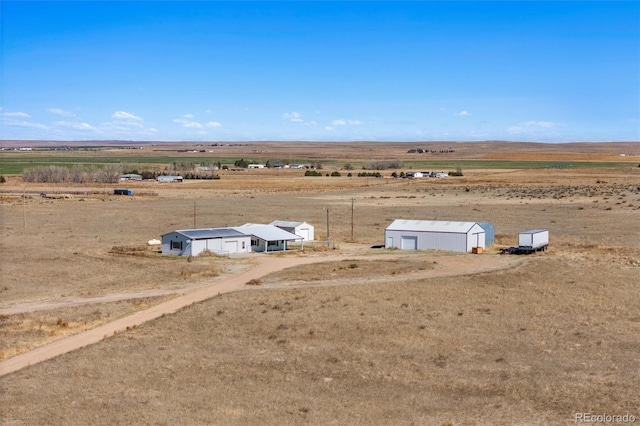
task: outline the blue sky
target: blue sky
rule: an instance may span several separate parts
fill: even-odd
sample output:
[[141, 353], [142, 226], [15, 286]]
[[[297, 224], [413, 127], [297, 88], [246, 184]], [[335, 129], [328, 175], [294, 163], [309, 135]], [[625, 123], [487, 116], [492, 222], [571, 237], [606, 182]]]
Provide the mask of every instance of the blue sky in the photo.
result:
[[213, 141], [292, 140], [353, 141], [510, 140], [552, 142], [587, 141], [640, 141], [640, 1], [495, 1], [331, 2], [327, 1], [259, 2], [44, 1], [0, 1], [0, 139]]

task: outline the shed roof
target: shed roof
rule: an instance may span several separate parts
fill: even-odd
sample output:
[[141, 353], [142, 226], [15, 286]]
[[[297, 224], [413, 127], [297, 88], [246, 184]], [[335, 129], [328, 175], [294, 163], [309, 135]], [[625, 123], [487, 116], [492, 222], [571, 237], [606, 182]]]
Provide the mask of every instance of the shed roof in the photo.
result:
[[271, 225], [277, 226], [288, 227], [297, 227], [297, 226], [305, 224], [307, 222], [301, 221], [294, 221], [280, 220], [276, 220], [271, 223]]
[[202, 239], [207, 239], [224, 238], [245, 236], [247, 235], [232, 228], [208, 228], [204, 229], [200, 229], [178, 230], [174, 231], [188, 238], [197, 240]]
[[413, 231], [436, 232], [459, 233], [466, 233], [470, 231], [477, 222], [445, 221], [405, 220], [407, 219], [395, 219], [385, 230], [396, 231]]
[[544, 229], [534, 229], [532, 230], [520, 232], [520, 234], [532, 234], [544, 232], [548, 232], [548, 230]]
[[250, 234], [259, 238], [265, 241], [275, 241], [284, 240], [286, 241], [303, 239], [303, 237], [296, 235], [270, 224], [269, 225], [248, 223], [241, 226], [233, 228], [238, 231], [246, 234]]

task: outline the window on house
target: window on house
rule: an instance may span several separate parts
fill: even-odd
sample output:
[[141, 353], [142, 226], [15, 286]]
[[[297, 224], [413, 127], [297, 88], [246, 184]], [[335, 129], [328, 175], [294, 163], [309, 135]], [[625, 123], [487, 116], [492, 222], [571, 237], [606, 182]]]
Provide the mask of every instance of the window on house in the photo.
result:
[[253, 246], [257, 246], [259, 245], [259, 241], [256, 239], [251, 239], [251, 245]]
[[268, 244], [268, 246], [278, 246], [280, 242], [278, 241], [269, 241]]
[[174, 250], [182, 250], [182, 241], [172, 241], [171, 244], [171, 249]]

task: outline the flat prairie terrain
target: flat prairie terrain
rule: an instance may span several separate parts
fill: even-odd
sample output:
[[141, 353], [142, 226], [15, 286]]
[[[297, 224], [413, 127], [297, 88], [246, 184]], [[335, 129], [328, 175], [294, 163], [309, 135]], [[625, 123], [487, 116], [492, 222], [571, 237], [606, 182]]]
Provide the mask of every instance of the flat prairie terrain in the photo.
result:
[[[433, 147], [455, 146], [447, 161], [495, 160], [499, 161], [598, 162], [597, 167], [522, 168], [463, 168], [464, 176], [441, 179], [392, 179], [389, 174], [412, 169], [383, 170], [384, 179], [340, 176], [304, 177], [304, 170], [221, 171], [221, 180], [180, 183], [126, 182], [134, 197], [112, 196], [113, 189], [124, 185], [25, 184], [17, 174], [1, 185], [0, 363], [33, 349], [166, 302], [191, 289], [215, 285], [255, 266], [256, 258], [199, 257], [191, 259], [161, 256], [145, 242], [176, 229], [267, 223], [277, 219], [303, 220], [315, 225], [317, 243], [305, 245], [305, 250], [263, 256], [318, 258], [318, 262], [274, 272], [248, 283], [238, 291], [219, 295], [78, 350], [0, 377], [0, 423], [5, 424], [446, 424], [572, 424], [576, 413], [640, 416], [640, 182], [640, 144], [568, 144], [564, 145], [485, 143], [459, 145], [442, 142]], [[481, 255], [372, 249], [384, 242], [384, 228], [396, 218], [489, 221], [495, 226], [496, 242]], [[226, 157], [268, 157], [330, 160], [323, 172], [337, 170], [341, 164], [400, 158], [408, 164], [414, 157], [406, 151], [421, 144], [307, 144], [263, 143], [213, 148]], [[517, 232], [538, 228], [550, 229], [550, 251], [527, 256], [499, 255], [499, 248], [517, 244]], [[74, 195], [58, 199], [40, 198], [39, 192]], [[327, 224], [332, 247], [326, 248]]]

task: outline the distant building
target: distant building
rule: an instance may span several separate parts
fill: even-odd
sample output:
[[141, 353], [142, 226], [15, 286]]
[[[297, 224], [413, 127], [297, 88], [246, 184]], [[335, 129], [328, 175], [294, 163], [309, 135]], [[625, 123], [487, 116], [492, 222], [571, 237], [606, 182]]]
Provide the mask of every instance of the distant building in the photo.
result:
[[253, 169], [260, 169], [265, 168], [265, 165], [263, 164], [250, 164], [249, 163], [248, 168]]
[[159, 182], [183, 182], [183, 177], [181, 176], [159, 175], [161, 176], [157, 176], [156, 180]]
[[123, 174], [125, 175], [121, 175], [120, 180], [123, 181], [131, 180], [136, 181], [140, 181], [142, 180], [142, 176], [138, 174]]

